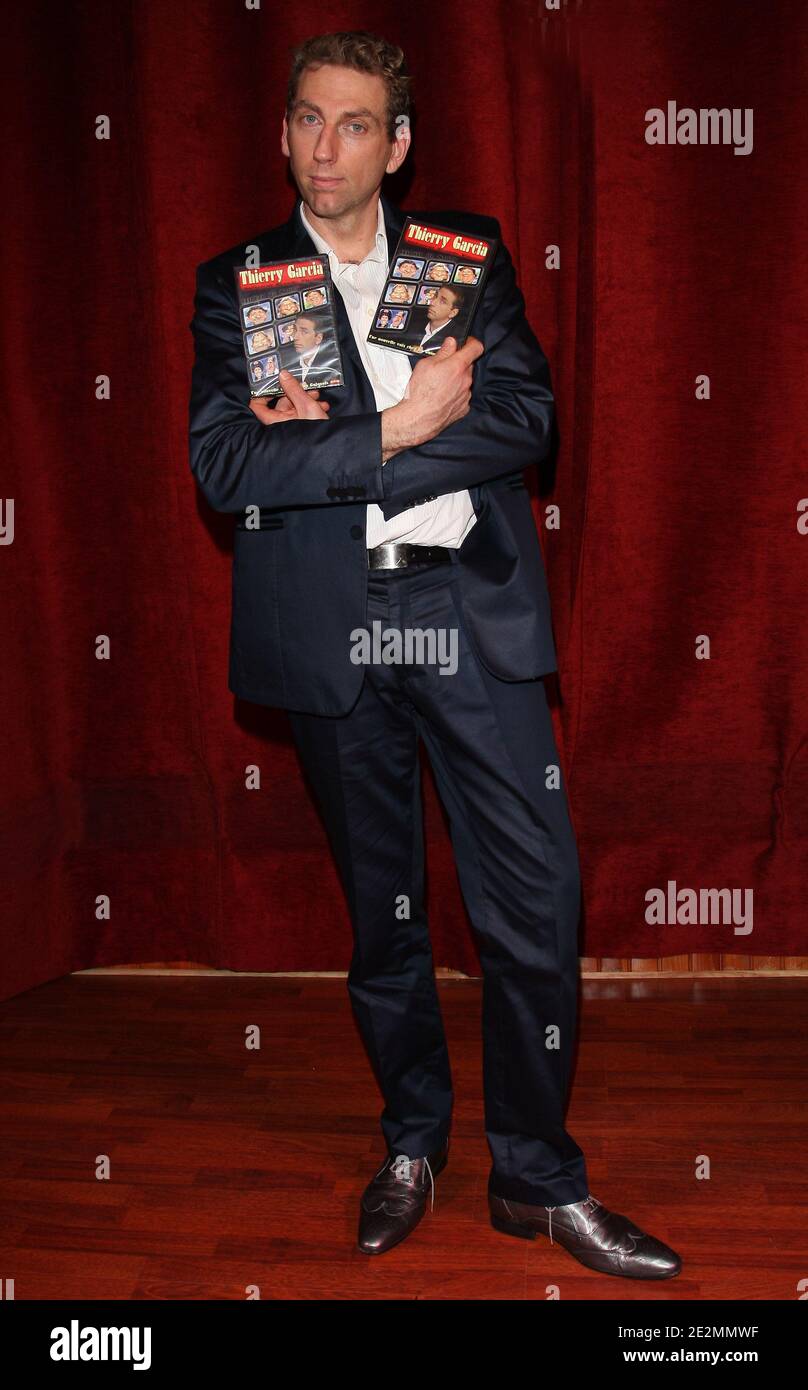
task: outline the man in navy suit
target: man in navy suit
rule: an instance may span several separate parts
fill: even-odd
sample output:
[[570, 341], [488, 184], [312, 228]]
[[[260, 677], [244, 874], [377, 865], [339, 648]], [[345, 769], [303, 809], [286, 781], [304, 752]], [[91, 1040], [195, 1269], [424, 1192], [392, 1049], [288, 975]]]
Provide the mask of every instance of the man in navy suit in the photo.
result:
[[[417, 748], [423, 738], [449, 820], [458, 872], [481, 957], [485, 1130], [492, 1158], [487, 1190], [494, 1227], [515, 1236], [549, 1235], [583, 1263], [609, 1274], [658, 1280], [679, 1273], [679, 1256], [591, 1195], [583, 1152], [563, 1126], [576, 1026], [580, 881], [576, 846], [542, 676], [557, 669], [543, 561], [523, 472], [548, 453], [554, 406], [547, 360], [527, 321], [510, 254], [501, 243], [464, 347], [449, 336], [431, 357], [391, 351], [365, 341], [406, 215], [380, 193], [383, 176], [401, 166], [410, 145], [408, 77], [401, 49], [367, 33], [341, 33], [310, 39], [295, 52], [281, 142], [300, 194], [289, 220], [199, 266], [193, 324], [196, 350], [190, 410], [191, 468], [211, 507], [236, 514], [229, 688], [242, 698], [287, 709], [303, 767], [321, 807], [350, 910], [355, 944], [347, 981], [351, 1002], [385, 1102], [380, 1120], [388, 1155], [361, 1197], [358, 1245], [369, 1254], [385, 1252], [414, 1230], [447, 1160], [453, 1093], [424, 905], [424, 858]], [[262, 262], [320, 254], [330, 259], [345, 387], [308, 392], [286, 371], [278, 403], [248, 397], [232, 270], [256, 244]], [[433, 210], [431, 220], [470, 235], [500, 236], [495, 218]]]
[[294, 345], [299, 357], [298, 368], [301, 374], [302, 384], [308, 388], [327, 384], [339, 372], [339, 361], [335, 344], [330, 337], [327, 321], [321, 311], [305, 311], [298, 315], [295, 322]]
[[425, 314], [413, 314], [412, 331], [420, 348], [429, 351], [436, 351], [446, 336], [450, 336], [455, 325], [465, 326], [466, 313], [463, 287], [452, 285], [441, 285], [427, 307]]

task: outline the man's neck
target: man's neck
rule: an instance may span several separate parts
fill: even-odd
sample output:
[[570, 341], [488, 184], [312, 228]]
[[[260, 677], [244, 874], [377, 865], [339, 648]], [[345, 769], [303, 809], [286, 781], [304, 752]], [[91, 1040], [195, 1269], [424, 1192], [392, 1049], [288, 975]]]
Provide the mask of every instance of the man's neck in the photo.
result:
[[359, 264], [374, 247], [378, 225], [378, 213], [379, 195], [378, 190], [365, 205], [347, 210], [341, 217], [323, 218], [316, 216], [306, 202], [302, 200], [306, 217], [310, 224], [330, 245], [341, 263]]

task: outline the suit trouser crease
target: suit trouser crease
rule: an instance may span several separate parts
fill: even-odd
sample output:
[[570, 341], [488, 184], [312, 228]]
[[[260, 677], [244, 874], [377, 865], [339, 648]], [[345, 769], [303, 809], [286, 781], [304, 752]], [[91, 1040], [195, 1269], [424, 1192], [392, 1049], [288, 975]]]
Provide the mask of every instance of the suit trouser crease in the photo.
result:
[[[420, 1156], [437, 1148], [449, 1134], [453, 1105], [451, 1071], [436, 986], [424, 898], [424, 844], [417, 739], [423, 739], [449, 825], [461, 891], [474, 928], [483, 974], [483, 1074], [486, 1136], [493, 1159], [488, 1188], [508, 1198], [558, 1205], [583, 1199], [589, 1190], [583, 1153], [563, 1125], [574, 1048], [578, 981], [577, 932], [581, 890], [577, 852], [564, 785], [547, 788], [545, 768], [560, 765], [543, 681], [504, 682], [491, 674], [476, 657], [464, 621], [455, 564], [368, 575], [367, 628], [457, 630], [457, 671], [443, 676], [437, 664], [368, 664], [358, 700], [348, 715], [336, 717], [289, 713], [299, 754], [321, 809], [350, 910], [354, 943], [347, 984], [354, 1013], [385, 1102], [380, 1124], [390, 1152]], [[401, 894], [409, 899], [409, 918], [402, 914]]]

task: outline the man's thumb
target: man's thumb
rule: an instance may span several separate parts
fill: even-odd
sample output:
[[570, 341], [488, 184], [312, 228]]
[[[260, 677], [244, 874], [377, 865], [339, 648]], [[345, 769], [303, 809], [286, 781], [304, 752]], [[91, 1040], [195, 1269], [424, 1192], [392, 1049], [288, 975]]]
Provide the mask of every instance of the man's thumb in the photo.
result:
[[286, 395], [292, 399], [301, 394], [305, 397], [308, 397], [302, 385], [293, 374], [286, 369], [282, 369], [279, 374], [279, 382]]

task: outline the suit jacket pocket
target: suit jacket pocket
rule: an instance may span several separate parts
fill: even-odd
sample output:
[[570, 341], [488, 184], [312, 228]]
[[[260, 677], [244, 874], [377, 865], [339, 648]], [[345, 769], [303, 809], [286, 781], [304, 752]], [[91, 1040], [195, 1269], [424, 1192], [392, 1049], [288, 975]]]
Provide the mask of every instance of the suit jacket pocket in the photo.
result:
[[260, 524], [257, 528], [254, 523], [248, 526], [246, 517], [243, 512], [236, 515], [236, 529], [249, 532], [254, 531], [277, 530], [283, 528], [285, 523], [283, 515], [265, 508], [260, 508]]

